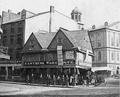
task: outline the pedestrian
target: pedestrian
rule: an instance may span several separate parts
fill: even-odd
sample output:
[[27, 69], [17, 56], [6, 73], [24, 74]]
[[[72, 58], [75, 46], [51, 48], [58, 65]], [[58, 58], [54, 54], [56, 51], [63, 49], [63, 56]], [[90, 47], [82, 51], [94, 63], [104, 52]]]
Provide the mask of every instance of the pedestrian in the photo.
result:
[[31, 83], [34, 83], [34, 74], [32, 72], [31, 79]]
[[70, 76], [70, 84], [73, 85], [73, 76]]
[[47, 74], [47, 86], [50, 86], [51, 77], [50, 74]]
[[56, 85], [56, 78], [54, 74], [53, 77], [53, 85]]
[[40, 84], [42, 84], [42, 81], [43, 77], [41, 73], [40, 78]]
[[57, 80], [57, 84], [60, 85], [61, 85], [61, 80], [60, 75], [58, 75]]
[[27, 76], [27, 84], [29, 84], [30, 80], [29, 73]]
[[62, 86], [64, 86], [65, 82], [65, 78], [63, 74], [62, 79]]
[[69, 77], [70, 76], [66, 75], [66, 86], [69, 87]]

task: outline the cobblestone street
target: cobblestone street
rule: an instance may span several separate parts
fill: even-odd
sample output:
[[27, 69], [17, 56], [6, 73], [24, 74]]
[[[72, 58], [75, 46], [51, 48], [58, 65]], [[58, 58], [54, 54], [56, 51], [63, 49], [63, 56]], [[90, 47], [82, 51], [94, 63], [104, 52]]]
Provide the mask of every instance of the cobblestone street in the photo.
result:
[[92, 97], [97, 96], [97, 97], [101, 95], [101, 97], [119, 97], [120, 89], [119, 84], [120, 80], [118, 79], [108, 79], [108, 82], [106, 86], [103, 85], [95, 87], [91, 86], [87, 87], [88, 86], [80, 86], [65, 88], [67, 87], [55, 86], [51, 86], [47, 87], [46, 85], [39, 85], [35, 84], [31, 85], [27, 85], [24, 83], [13, 83], [7, 82], [5, 83], [1, 82], [0, 85], [0, 95], [2, 95], [1, 97], [5, 96], [14, 97], [14, 96], [19, 97], [19, 96], [22, 97], [42, 97], [40, 96], [45, 97], [50, 96], [54, 97], [53, 96], [57, 97], [60, 96], [64, 97], [61, 95], [71, 96], [76, 95], [74, 96], [82, 95], [84, 97], [88, 96], [88, 95]]

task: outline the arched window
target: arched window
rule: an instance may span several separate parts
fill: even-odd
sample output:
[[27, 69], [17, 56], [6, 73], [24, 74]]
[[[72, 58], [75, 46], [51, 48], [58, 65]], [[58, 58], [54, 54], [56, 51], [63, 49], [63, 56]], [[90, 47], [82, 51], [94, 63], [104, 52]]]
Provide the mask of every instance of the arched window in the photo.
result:
[[77, 20], [77, 15], [75, 15], [75, 19]]
[[74, 15], [72, 15], [72, 19], [74, 19]]
[[101, 52], [99, 50], [98, 55], [98, 61], [101, 61]]
[[98, 43], [98, 47], [101, 47], [101, 40], [99, 38]]

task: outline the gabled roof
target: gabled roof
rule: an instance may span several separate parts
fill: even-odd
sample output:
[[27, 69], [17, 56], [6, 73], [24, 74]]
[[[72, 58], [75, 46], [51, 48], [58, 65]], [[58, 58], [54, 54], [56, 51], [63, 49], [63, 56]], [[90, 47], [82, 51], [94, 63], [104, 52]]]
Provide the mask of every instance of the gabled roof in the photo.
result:
[[42, 48], [43, 49], [47, 49], [48, 46], [52, 40], [56, 33], [57, 32], [47, 33], [49, 32], [44, 32], [40, 30], [41, 31], [39, 31], [35, 33], [34, 34]]
[[[92, 50], [89, 38], [87, 30], [79, 30], [69, 31], [62, 29], [61, 29], [63, 32], [68, 38], [74, 46], [75, 47], [84, 47], [89, 49]], [[88, 42], [87, 43], [87, 41], [88, 41]]]

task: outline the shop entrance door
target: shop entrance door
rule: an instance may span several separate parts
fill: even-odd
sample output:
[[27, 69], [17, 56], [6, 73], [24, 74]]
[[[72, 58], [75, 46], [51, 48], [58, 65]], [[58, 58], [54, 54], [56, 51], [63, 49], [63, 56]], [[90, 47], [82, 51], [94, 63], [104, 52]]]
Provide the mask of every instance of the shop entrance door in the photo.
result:
[[12, 78], [12, 67], [8, 67], [8, 79], [11, 80]]

